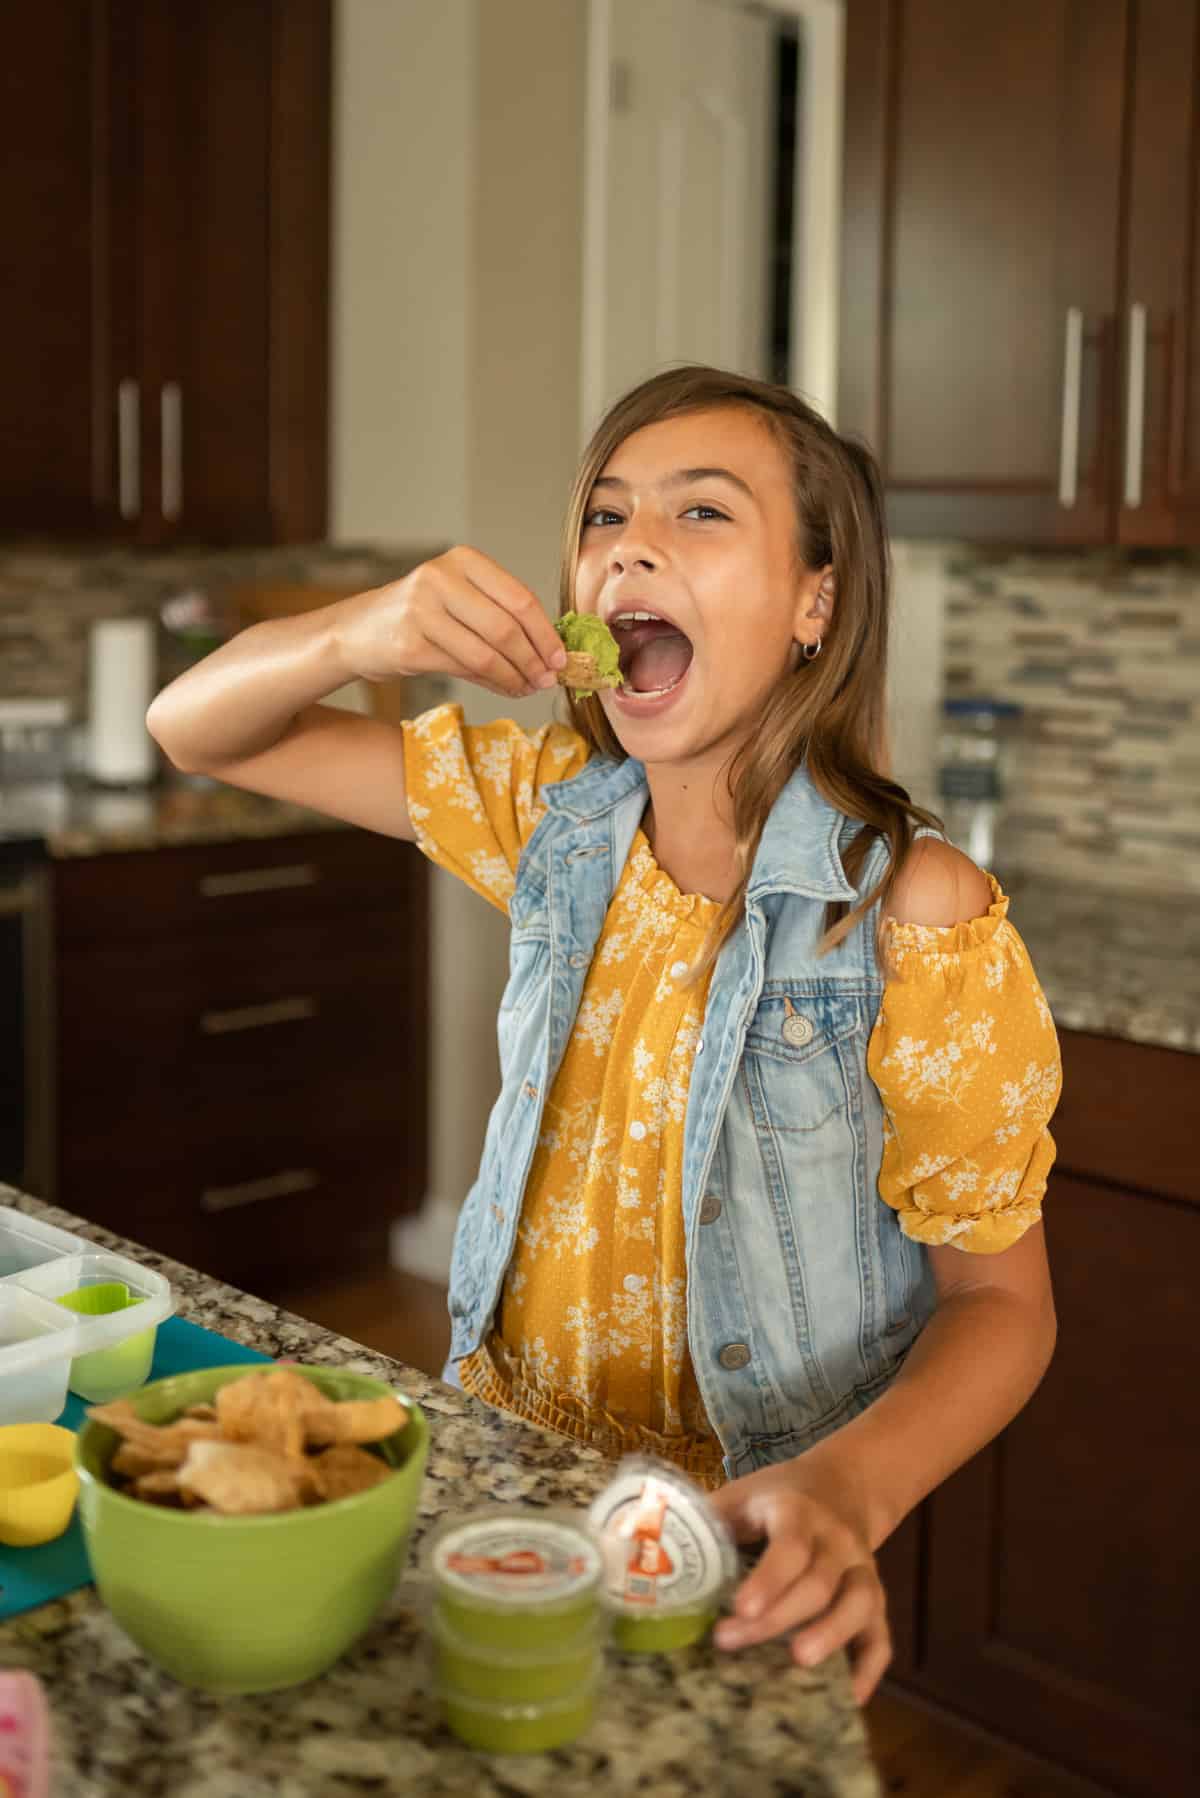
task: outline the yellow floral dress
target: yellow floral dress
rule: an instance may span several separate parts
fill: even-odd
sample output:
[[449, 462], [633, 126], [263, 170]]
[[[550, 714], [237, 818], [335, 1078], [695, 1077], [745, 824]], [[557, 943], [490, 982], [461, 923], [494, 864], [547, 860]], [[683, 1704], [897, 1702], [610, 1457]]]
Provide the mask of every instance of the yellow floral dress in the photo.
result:
[[[548, 1097], [501, 1298], [488, 1338], [458, 1366], [465, 1388], [498, 1407], [616, 1454], [632, 1449], [660, 1453], [710, 1485], [721, 1478], [721, 1449], [704, 1411], [688, 1351], [682, 1192], [683, 1133], [690, 1076], [707, 997], [707, 980], [684, 979], [719, 909], [714, 901], [679, 891], [637, 832], [585, 981], [577, 1020]], [[1054, 1149], [1046, 1125], [1058, 1095], [1059, 1065], [1055, 1030], [1023, 944], [1007, 918], [1007, 901], [995, 882], [988, 916], [947, 930], [892, 923], [888, 930], [889, 972], [867, 1062], [885, 1107], [885, 1143], [878, 1188], [911, 1238], [983, 1253], [1004, 1249], [1036, 1221]], [[577, 733], [556, 723], [528, 735], [510, 721], [465, 727], [459, 706], [443, 706], [404, 726], [408, 807], [423, 852], [506, 912], [520, 855], [545, 809], [540, 789], [581, 771], [589, 751]]]

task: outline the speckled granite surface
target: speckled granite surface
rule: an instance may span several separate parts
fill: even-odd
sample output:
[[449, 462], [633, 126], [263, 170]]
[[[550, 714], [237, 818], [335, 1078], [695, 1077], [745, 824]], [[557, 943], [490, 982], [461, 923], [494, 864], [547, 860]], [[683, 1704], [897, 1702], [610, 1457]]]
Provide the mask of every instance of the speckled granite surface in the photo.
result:
[[[647, 1793], [657, 1797], [878, 1798], [880, 1788], [841, 1657], [812, 1672], [793, 1667], [782, 1644], [730, 1656], [704, 1646], [669, 1658], [627, 1659], [611, 1655], [600, 1715], [588, 1736], [572, 1748], [541, 1757], [487, 1757], [461, 1748], [438, 1721], [421, 1626], [427, 1592], [413, 1554], [409, 1572], [384, 1614], [356, 1648], [324, 1678], [289, 1692], [251, 1699], [219, 1700], [191, 1693], [156, 1671], [114, 1625], [91, 1589], [0, 1626], [0, 1666], [29, 1668], [44, 1680], [51, 1698], [56, 1749], [54, 1798], [166, 1798], [334, 1798], [353, 1793], [421, 1793], [423, 1798], [554, 1795], [559, 1798]], [[493, 1500], [586, 1505], [606, 1479], [606, 1464], [592, 1452], [504, 1418], [441, 1383], [38, 1202], [0, 1188], [0, 1199], [159, 1267], [176, 1285], [181, 1315], [277, 1356], [351, 1367], [388, 1379], [417, 1400], [429, 1415], [433, 1440], [413, 1551], [435, 1518]]]
[[1010, 883], [1011, 919], [1026, 941], [1058, 1026], [1200, 1053], [1200, 902], [1182, 897], [1106, 891], [1075, 884], [1015, 877]]

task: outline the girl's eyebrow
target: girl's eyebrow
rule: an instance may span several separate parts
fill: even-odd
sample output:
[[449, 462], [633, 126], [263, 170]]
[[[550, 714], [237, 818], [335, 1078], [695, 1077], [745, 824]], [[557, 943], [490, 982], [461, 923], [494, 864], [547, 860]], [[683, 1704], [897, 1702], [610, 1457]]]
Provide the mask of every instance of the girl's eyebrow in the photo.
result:
[[[753, 491], [745, 481], [731, 470], [720, 467], [695, 467], [674, 471], [656, 484], [661, 488], [677, 487], [705, 480], [722, 480], [737, 488], [754, 502], [755, 498]], [[593, 491], [600, 489], [618, 489], [628, 492], [628, 483], [618, 477], [600, 475], [593, 484]]]

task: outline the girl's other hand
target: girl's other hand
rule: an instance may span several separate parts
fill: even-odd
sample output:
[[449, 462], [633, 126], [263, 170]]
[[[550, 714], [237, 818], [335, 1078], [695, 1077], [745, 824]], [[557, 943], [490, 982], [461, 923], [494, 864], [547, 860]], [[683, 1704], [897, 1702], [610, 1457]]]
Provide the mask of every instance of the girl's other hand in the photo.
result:
[[565, 652], [552, 624], [534, 594], [493, 560], [473, 549], [462, 546], [419, 566], [401, 580], [339, 602], [335, 627], [341, 656], [350, 676], [378, 682], [403, 675], [442, 674], [473, 682], [503, 696], [521, 697], [556, 684], [555, 671], [565, 665]]
[[884, 1594], [864, 1525], [850, 1494], [821, 1467], [819, 1448], [797, 1459], [744, 1476], [710, 1495], [710, 1501], [742, 1544], [767, 1537], [767, 1549], [735, 1594], [733, 1615], [719, 1622], [714, 1635], [717, 1647], [737, 1650], [790, 1632], [792, 1657], [803, 1666], [815, 1666], [840, 1647], [848, 1650], [855, 1698], [861, 1706], [871, 1696], [893, 1655]]

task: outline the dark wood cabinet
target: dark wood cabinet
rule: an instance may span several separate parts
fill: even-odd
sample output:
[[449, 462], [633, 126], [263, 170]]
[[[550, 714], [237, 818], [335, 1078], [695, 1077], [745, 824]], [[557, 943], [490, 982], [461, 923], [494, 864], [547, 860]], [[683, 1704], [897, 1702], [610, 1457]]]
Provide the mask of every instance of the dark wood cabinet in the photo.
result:
[[0, 450], [0, 529], [125, 536], [140, 542], [310, 540], [322, 536], [326, 520], [330, 106], [330, 0], [211, 0], [189, 7], [163, 0], [50, 0], [34, 9], [4, 6], [5, 57], [0, 79], [0, 202], [5, 220], [6, 277], [0, 285], [0, 328], [6, 344], [6, 430]]
[[1066, 1095], [1058, 1126], [1060, 1157], [1047, 1194], [1045, 1219], [1059, 1321], [1056, 1357], [1033, 1400], [1000, 1437], [934, 1494], [882, 1562], [898, 1626], [894, 1678], [976, 1723], [1126, 1798], [1172, 1798], [1193, 1788], [1200, 1761], [1200, 1681], [1193, 1637], [1200, 1585], [1194, 1518], [1200, 1513], [1200, 1455], [1193, 1415], [1200, 1362], [1195, 1330], [1196, 1267], [1200, 1264], [1200, 1177], [1188, 1148], [1200, 1060], [1190, 1055], [1066, 1032], [1063, 1038]]
[[409, 847], [357, 832], [340, 831], [267, 841], [105, 856], [56, 864], [54, 871], [57, 1011], [57, 1200], [102, 1223], [265, 1296], [337, 1272], [375, 1268], [386, 1261], [389, 1222], [420, 1204], [427, 1179], [428, 999], [427, 869]]
[[895, 532], [1057, 545], [1200, 542], [1200, 483], [1194, 439], [1200, 426], [1200, 376], [1192, 351], [1198, 311], [1195, 241], [1198, 217], [1196, 117], [1200, 0], [1015, 0], [1004, 8], [964, 7], [951, 0], [850, 0], [847, 8], [843, 271], [839, 424], [873, 445], [883, 469]]
[[1124, 544], [1165, 545], [1200, 543], [1200, 132], [1200, 0], [1139, 0], [1131, 77], [1126, 272], [1122, 323], [1125, 333], [1124, 462], [1119, 471], [1119, 538]]

